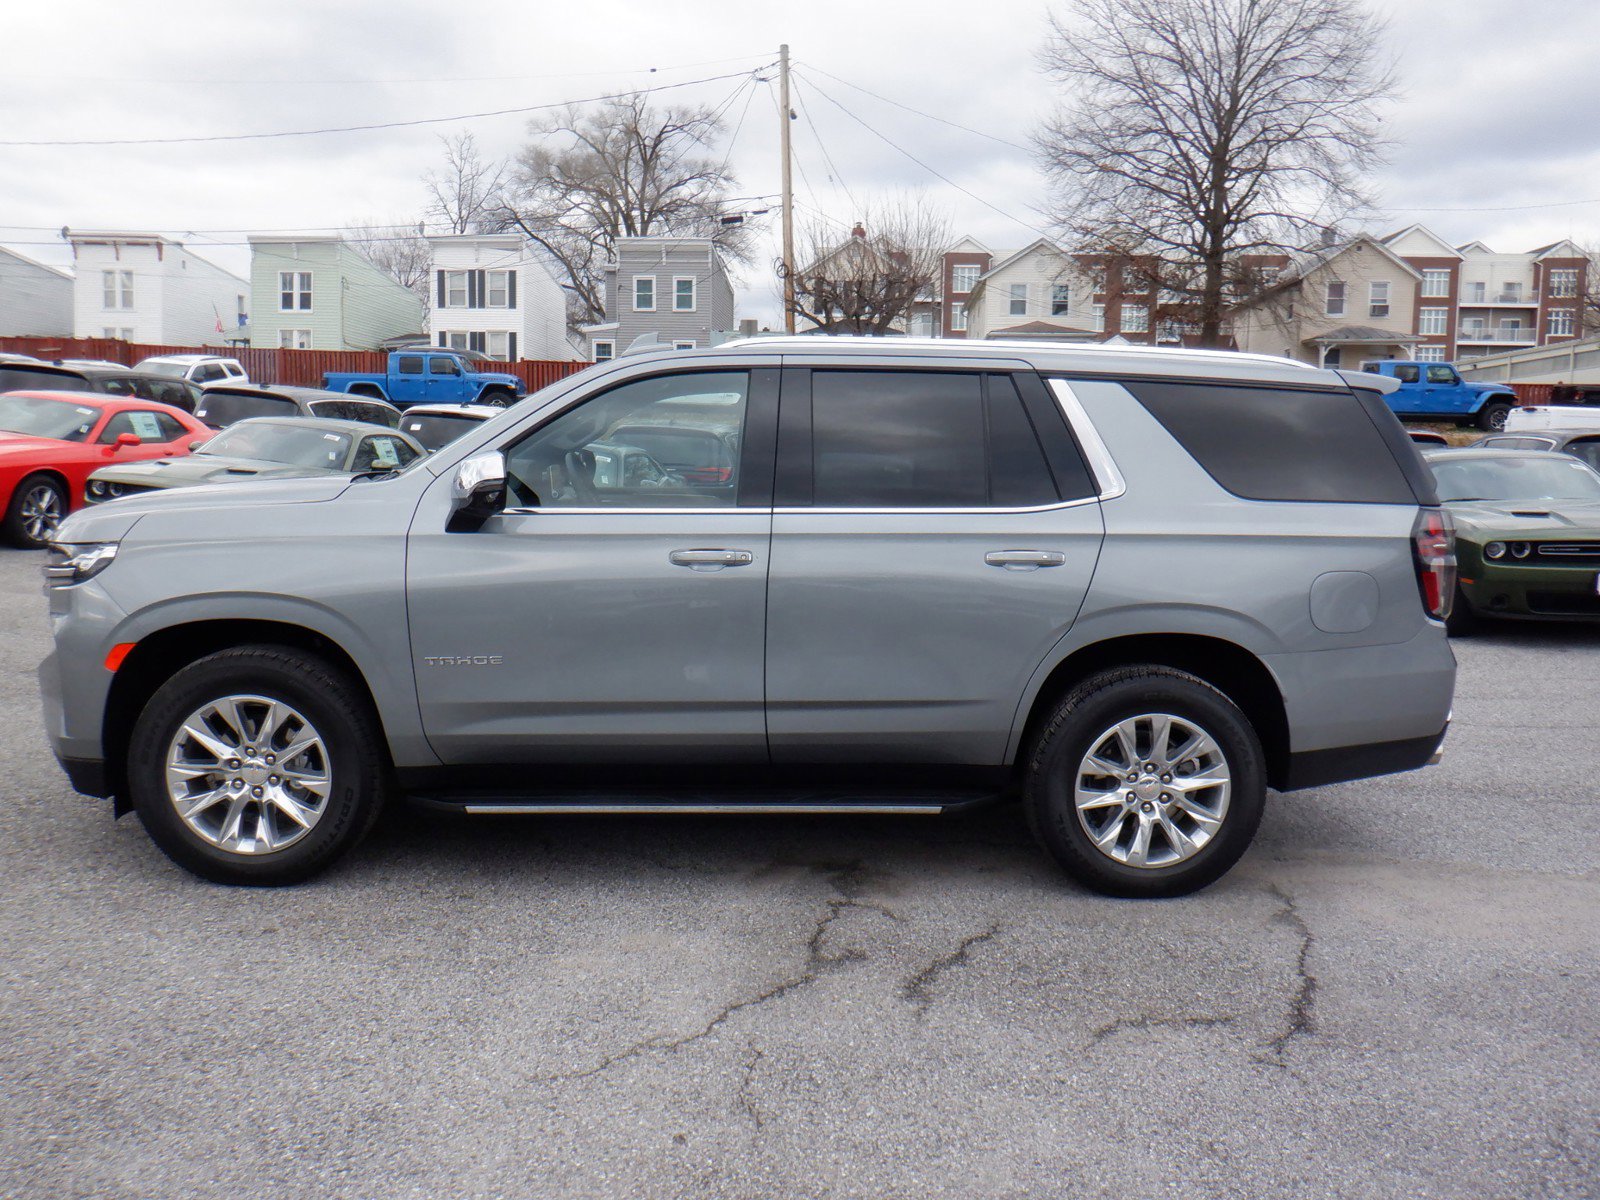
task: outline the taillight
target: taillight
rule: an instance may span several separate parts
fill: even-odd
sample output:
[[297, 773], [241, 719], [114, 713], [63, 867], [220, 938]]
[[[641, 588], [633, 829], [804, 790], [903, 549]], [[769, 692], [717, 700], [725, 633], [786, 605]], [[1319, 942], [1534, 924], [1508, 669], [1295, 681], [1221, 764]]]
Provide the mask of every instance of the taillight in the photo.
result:
[[1412, 530], [1414, 562], [1423, 605], [1429, 616], [1442, 621], [1449, 617], [1456, 587], [1457, 567], [1455, 552], [1455, 532], [1448, 513], [1441, 508], [1421, 508]]

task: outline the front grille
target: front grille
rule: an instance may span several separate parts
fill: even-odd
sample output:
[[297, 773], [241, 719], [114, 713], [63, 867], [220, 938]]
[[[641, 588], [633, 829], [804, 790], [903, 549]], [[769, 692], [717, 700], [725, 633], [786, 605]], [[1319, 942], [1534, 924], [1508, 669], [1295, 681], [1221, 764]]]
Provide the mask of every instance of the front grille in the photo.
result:
[[1532, 591], [1527, 593], [1527, 603], [1531, 612], [1544, 615], [1589, 616], [1600, 617], [1600, 596], [1595, 593]]
[[1534, 551], [1539, 561], [1553, 565], [1594, 565], [1600, 568], [1600, 542], [1578, 542], [1558, 543], [1535, 543]]

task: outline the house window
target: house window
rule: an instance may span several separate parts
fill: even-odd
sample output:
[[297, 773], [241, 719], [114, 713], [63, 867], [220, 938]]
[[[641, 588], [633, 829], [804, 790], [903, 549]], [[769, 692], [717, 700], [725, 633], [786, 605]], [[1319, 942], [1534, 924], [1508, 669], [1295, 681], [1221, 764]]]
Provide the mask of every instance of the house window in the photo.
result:
[[438, 340], [440, 348], [458, 351], [468, 351], [470, 343], [469, 333], [462, 331], [440, 331]]
[[677, 312], [695, 312], [697, 302], [696, 289], [696, 280], [690, 276], [683, 278], [675, 278], [674, 285], [673, 310]]
[[951, 292], [961, 294], [969, 293], [975, 285], [980, 274], [980, 268], [976, 265], [963, 264], [952, 267], [951, 276]]
[[447, 271], [445, 275], [446, 283], [446, 308], [467, 308], [469, 301], [468, 271]]
[[1106, 327], [1106, 305], [1097, 303], [1092, 305], [1093, 327], [1096, 332], [1104, 332]]
[[1028, 285], [1024, 283], [1010, 285], [1009, 292], [1008, 313], [1012, 316], [1022, 316], [1027, 314], [1027, 297]]
[[310, 311], [312, 307], [312, 272], [280, 272], [279, 280], [280, 296], [280, 311]]
[[655, 278], [651, 276], [635, 276], [634, 281], [634, 289], [633, 307], [635, 311], [654, 311], [656, 306], [655, 301]]
[[103, 304], [104, 309], [130, 309], [134, 307], [133, 296], [133, 272], [129, 270], [108, 270], [102, 272]]
[[103, 327], [102, 336], [108, 339], [131, 341], [133, 336], [133, 330], [130, 328]]
[[966, 331], [968, 327], [968, 315], [966, 303], [953, 301], [950, 305], [950, 327], [952, 331]]
[[1092, 290], [1097, 294], [1105, 294], [1108, 290], [1108, 270], [1104, 267], [1096, 267], [1091, 272]]
[[1419, 309], [1418, 334], [1437, 336], [1446, 334], [1448, 309], [1431, 307]]
[[281, 329], [279, 336], [279, 348], [288, 349], [306, 350], [311, 349], [312, 334], [310, 329]]
[[1326, 285], [1326, 293], [1325, 314], [1331, 316], [1341, 316], [1345, 314], [1346, 294], [1346, 284], [1342, 281], [1329, 281]]
[[597, 363], [609, 361], [614, 357], [614, 342], [610, 340], [595, 340], [593, 344], [593, 361]]
[[1481, 304], [1486, 302], [1486, 296], [1487, 286], [1485, 282], [1468, 282], [1464, 286], [1464, 295], [1461, 303], [1474, 304]]
[[1445, 362], [1445, 346], [1421, 346], [1416, 349], [1415, 358], [1421, 362]]
[[1447, 297], [1449, 293], [1449, 285], [1450, 273], [1448, 269], [1423, 269], [1422, 277], [1421, 295], [1425, 297]]
[[248, 321], [246, 295], [237, 295], [236, 300], [236, 311], [237, 325], [242, 328], [247, 325]]
[[1571, 298], [1577, 296], [1578, 278], [1578, 271], [1574, 269], [1554, 269], [1549, 272], [1547, 295], [1553, 298]]
[[1121, 328], [1124, 333], [1143, 333], [1148, 331], [1149, 325], [1148, 306], [1141, 304], [1125, 304], [1122, 309], [1122, 317]]
[[486, 272], [487, 294], [487, 306], [493, 308], [508, 308], [509, 286], [508, 280], [510, 272], [506, 270], [499, 270]]
[[1052, 284], [1051, 289], [1051, 296], [1050, 315], [1055, 316], [1065, 316], [1070, 310], [1070, 285], [1064, 284]]
[[497, 361], [509, 361], [509, 334], [505, 331], [489, 331], [486, 336], [485, 352], [491, 358]]
[[1369, 316], [1375, 318], [1388, 317], [1390, 310], [1389, 299], [1390, 285], [1388, 281], [1371, 281], [1369, 285]]
[[691, 350], [697, 347], [695, 340], [676, 340], [673, 344], [674, 350]]
[[1560, 309], [1551, 311], [1548, 315], [1547, 333], [1551, 336], [1569, 336], [1573, 334], [1574, 314], [1572, 309]]
[[1522, 286], [1520, 282], [1503, 284], [1498, 298], [1501, 302], [1512, 303], [1520, 303], [1522, 299]]

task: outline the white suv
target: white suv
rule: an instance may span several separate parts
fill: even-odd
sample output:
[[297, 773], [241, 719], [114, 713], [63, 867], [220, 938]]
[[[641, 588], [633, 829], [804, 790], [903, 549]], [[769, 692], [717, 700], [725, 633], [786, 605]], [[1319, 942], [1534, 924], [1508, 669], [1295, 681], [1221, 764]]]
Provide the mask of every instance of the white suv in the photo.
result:
[[249, 383], [247, 372], [236, 359], [210, 355], [165, 355], [145, 358], [134, 369], [182, 379], [201, 387], [221, 383]]

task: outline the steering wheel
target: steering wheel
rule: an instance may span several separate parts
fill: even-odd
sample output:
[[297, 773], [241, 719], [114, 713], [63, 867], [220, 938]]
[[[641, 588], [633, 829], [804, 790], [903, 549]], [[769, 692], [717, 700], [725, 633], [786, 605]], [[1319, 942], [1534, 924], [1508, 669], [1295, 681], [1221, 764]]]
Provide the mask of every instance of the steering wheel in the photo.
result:
[[567, 452], [563, 460], [567, 477], [580, 504], [590, 506], [598, 504], [598, 495], [594, 485], [595, 455], [585, 447]]

